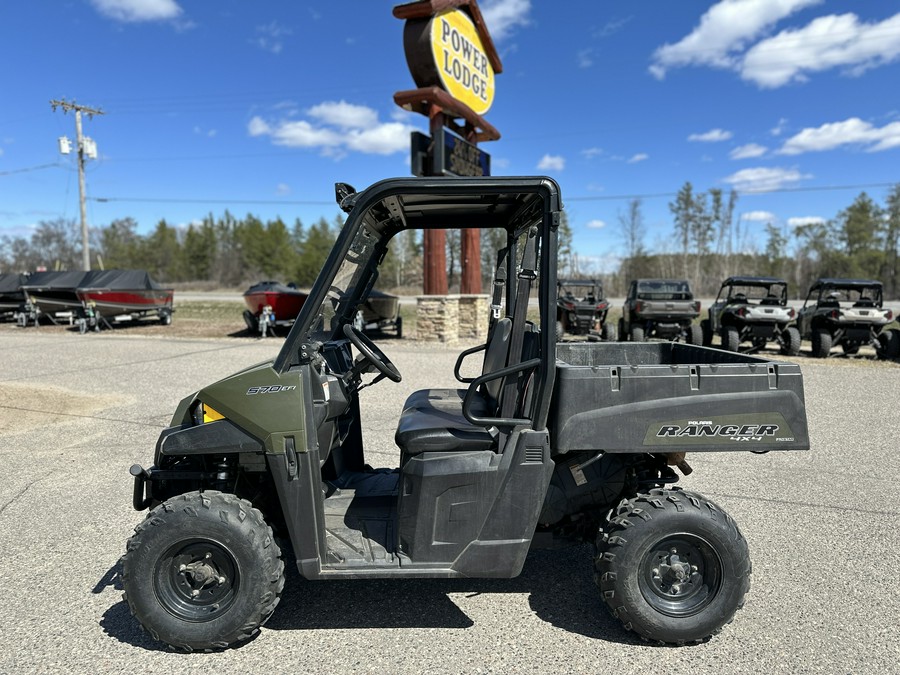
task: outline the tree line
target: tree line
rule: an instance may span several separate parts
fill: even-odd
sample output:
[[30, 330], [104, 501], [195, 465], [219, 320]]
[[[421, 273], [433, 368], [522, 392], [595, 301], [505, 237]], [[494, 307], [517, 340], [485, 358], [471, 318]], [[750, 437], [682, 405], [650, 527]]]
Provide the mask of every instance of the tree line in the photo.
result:
[[[760, 227], [735, 218], [738, 194], [717, 189], [700, 192], [687, 181], [669, 204], [672, 221], [672, 237], [650, 250], [641, 199], [631, 200], [617, 216], [623, 255], [616, 271], [603, 274], [580, 261], [574, 248], [571, 228], [564, 212], [559, 231], [559, 276], [600, 277], [609, 296], [623, 296], [631, 279], [653, 277], [688, 278], [699, 296], [715, 295], [722, 280], [731, 275], [777, 276], [788, 280], [793, 297], [800, 297], [817, 277], [873, 278], [884, 282], [886, 299], [900, 296], [900, 183], [892, 187], [881, 204], [864, 192], [832, 218], [796, 226], [770, 221], [763, 226], [764, 239], [757, 236]], [[266, 278], [309, 287], [316, 278], [345, 220], [340, 213], [329, 222], [324, 217], [306, 227], [298, 218], [289, 226], [281, 218], [265, 221], [251, 214], [240, 219], [227, 211], [217, 218], [211, 214], [187, 227], [178, 227], [161, 220], [150, 233], [140, 234], [137, 222], [129, 216], [89, 230], [93, 268], [146, 269], [159, 283], [203, 282], [220, 287], [241, 287]], [[18, 272], [39, 269], [80, 269], [81, 254], [80, 228], [72, 218], [41, 221], [29, 238], [0, 236], [0, 272]], [[407, 294], [421, 293], [423, 270], [422, 232], [407, 231], [397, 235], [380, 270], [379, 288]], [[481, 263], [484, 291], [488, 293], [496, 265], [496, 250], [506, 244], [503, 232], [483, 229]], [[452, 292], [459, 288], [459, 231], [447, 230], [448, 283]]]
[[623, 296], [631, 279], [640, 278], [686, 278], [699, 296], [714, 296], [725, 278], [735, 275], [772, 276], [786, 279], [792, 298], [803, 298], [814, 281], [821, 277], [863, 278], [882, 281], [887, 299], [900, 298], [900, 184], [894, 185], [880, 204], [864, 191], [831, 218], [793, 225], [774, 221], [750, 224], [735, 217], [738, 195], [733, 191], [726, 194], [717, 189], [699, 192], [687, 181], [668, 206], [672, 217], [671, 238], [651, 252], [646, 243], [647, 231], [641, 199], [633, 199], [618, 215], [618, 228], [624, 255], [616, 271], [606, 274], [594, 274], [583, 266], [576, 272], [581, 275], [601, 277], [608, 296]]

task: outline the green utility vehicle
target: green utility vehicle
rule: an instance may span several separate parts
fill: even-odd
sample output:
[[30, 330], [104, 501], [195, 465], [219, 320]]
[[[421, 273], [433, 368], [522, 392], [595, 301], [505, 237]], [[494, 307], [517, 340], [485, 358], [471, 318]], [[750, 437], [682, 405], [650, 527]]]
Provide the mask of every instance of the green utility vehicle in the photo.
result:
[[[520, 574], [530, 549], [574, 540], [594, 543], [598, 597], [626, 627], [651, 640], [676, 644], [704, 640], [730, 622], [748, 590], [751, 569], [747, 544], [734, 521], [709, 498], [675, 487], [679, 471], [689, 473], [685, 452], [797, 450], [809, 449], [801, 372], [796, 365], [677, 343], [557, 342], [555, 332], [557, 237], [562, 205], [558, 185], [549, 178], [387, 179], [359, 193], [340, 183], [337, 198], [349, 217], [277, 358], [243, 370], [184, 398], [158, 441], [152, 467], [132, 466], [135, 509], [150, 511], [128, 542], [121, 575], [131, 611], [154, 638], [186, 651], [223, 648], [251, 637], [272, 614], [284, 585], [284, 558], [291, 560], [305, 579], [510, 578]], [[461, 351], [455, 367], [459, 388], [411, 391], [396, 416], [397, 467], [370, 468], [360, 410], [370, 399], [359, 391], [384, 379], [401, 383], [401, 373], [382, 349], [354, 327], [354, 318], [372, 290], [393, 237], [404, 230], [461, 226], [501, 229], [506, 240], [497, 257], [487, 343]], [[481, 376], [465, 378], [465, 359], [481, 362]], [[527, 320], [530, 298], [539, 301], [539, 324]]]

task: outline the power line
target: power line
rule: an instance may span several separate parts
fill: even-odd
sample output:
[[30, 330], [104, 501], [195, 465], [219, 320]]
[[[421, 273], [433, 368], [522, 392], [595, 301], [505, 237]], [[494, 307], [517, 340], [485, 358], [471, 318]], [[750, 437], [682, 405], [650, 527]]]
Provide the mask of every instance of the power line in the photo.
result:
[[59, 167], [62, 165], [58, 162], [54, 162], [35, 166], [12, 170], [0, 171], [0, 176], [4, 176], [23, 173], [40, 170], [53, 167]]
[[294, 200], [272, 200], [250, 199], [201, 199], [193, 198], [189, 199], [179, 198], [110, 197], [88, 197], [89, 201], [104, 203], [119, 202], [148, 203], [174, 203], [197, 204], [245, 204], [268, 205], [336, 205], [334, 201]]

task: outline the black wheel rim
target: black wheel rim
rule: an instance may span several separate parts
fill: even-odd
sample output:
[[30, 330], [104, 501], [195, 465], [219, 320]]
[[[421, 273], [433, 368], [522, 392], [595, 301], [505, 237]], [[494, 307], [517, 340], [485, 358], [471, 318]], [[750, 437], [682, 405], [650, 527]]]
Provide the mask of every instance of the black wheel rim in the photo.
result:
[[712, 545], [706, 540], [696, 535], [682, 533], [669, 536], [656, 543], [645, 555], [642, 561], [639, 585], [644, 599], [657, 611], [668, 616], [685, 617], [699, 613], [712, 602], [721, 589], [723, 576], [721, 560]]
[[161, 605], [174, 616], [185, 621], [196, 622], [210, 621], [227, 611], [236, 598], [240, 581], [239, 568], [233, 555], [224, 545], [205, 539], [192, 539], [172, 545], [159, 560], [154, 571], [154, 590]]

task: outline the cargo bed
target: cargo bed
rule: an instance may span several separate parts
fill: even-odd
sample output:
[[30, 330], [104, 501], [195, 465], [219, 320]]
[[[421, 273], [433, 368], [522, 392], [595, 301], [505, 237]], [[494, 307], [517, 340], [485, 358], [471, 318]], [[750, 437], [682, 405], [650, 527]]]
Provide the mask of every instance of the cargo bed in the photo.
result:
[[556, 455], [577, 451], [643, 452], [807, 450], [809, 442], [801, 371], [798, 365], [715, 349], [670, 342], [643, 343], [561, 343], [557, 345], [557, 369], [550, 420], [551, 448]]

